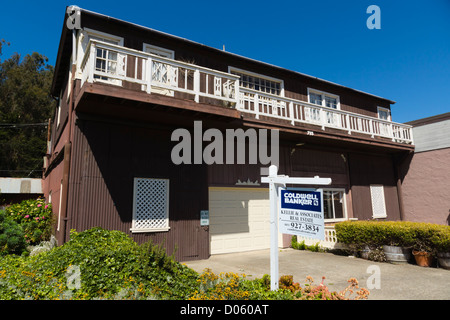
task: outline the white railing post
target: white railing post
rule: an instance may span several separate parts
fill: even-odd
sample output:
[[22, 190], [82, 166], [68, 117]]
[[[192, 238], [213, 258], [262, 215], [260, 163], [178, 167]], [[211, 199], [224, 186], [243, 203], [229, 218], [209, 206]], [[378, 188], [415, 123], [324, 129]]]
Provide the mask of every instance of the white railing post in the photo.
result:
[[94, 43], [91, 43], [90, 50], [90, 52], [88, 60], [86, 67], [88, 68], [88, 82], [91, 83], [93, 82], [94, 77], [95, 59], [95, 52], [96, 48]]
[[151, 94], [152, 78], [152, 59], [153, 58], [149, 57], [145, 60], [146, 62], [145, 74], [146, 86], [146, 92], [149, 94]]
[[414, 140], [412, 127], [408, 127], [410, 128], [407, 128], [408, 132], [408, 137], [412, 145], [414, 142]]
[[351, 129], [350, 118], [349, 114], [346, 114], [345, 117], [346, 126], [348, 130], [348, 134], [351, 134]]
[[373, 122], [373, 121], [371, 118], [369, 121], [369, 133], [370, 133], [372, 138], [374, 138]]
[[195, 96], [194, 101], [197, 103], [199, 103], [200, 85], [200, 72], [197, 68], [194, 72], [194, 94]]
[[236, 79], [235, 82], [234, 87], [235, 85], [235, 101], [236, 105], [235, 107], [236, 109], [240, 109], [240, 100], [241, 102], [240, 95], [240, 90], [239, 79]]
[[326, 114], [325, 110], [322, 109], [324, 108], [320, 108], [319, 111], [320, 117], [320, 121], [322, 126], [322, 130], [325, 130], [326, 120]]
[[254, 104], [255, 118], [258, 119], [259, 119], [259, 96], [256, 92], [254, 95]]
[[291, 100], [289, 103], [289, 113], [291, 120], [291, 124], [294, 125], [295, 125], [294, 109], [293, 103]]
[[278, 104], [276, 100], [272, 98], [271, 100], [270, 98], [270, 102], [272, 109], [272, 115], [277, 116], [279, 112]]
[[389, 125], [390, 132], [389, 133], [392, 138], [392, 141], [395, 142], [395, 137], [394, 132], [393, 125], [391, 122]]

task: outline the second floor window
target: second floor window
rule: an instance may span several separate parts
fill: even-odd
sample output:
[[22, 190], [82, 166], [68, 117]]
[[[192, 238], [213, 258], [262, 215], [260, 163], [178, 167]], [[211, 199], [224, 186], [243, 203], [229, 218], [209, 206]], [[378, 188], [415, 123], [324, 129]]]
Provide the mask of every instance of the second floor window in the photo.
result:
[[390, 111], [389, 109], [381, 107], [378, 107], [377, 110], [378, 114], [378, 118], [384, 120], [389, 121], [391, 120]]
[[332, 97], [325, 95], [325, 106], [331, 108], [337, 109], [337, 103], [338, 105], [337, 98], [333, 97]]
[[315, 90], [308, 88], [308, 95], [309, 103], [310, 103], [335, 109], [340, 109], [339, 96], [331, 94], [326, 92]]
[[309, 102], [314, 104], [321, 105], [322, 105], [322, 95], [314, 93], [311, 92], [309, 95], [309, 100], [310, 100]]
[[283, 90], [283, 81], [276, 79], [238, 69], [230, 68], [230, 73], [240, 76], [240, 87], [246, 88], [265, 93], [282, 96], [284, 95]]
[[[114, 77], [122, 75], [121, 61], [119, 61], [119, 54], [117, 51], [104, 48], [96, 48], [95, 53], [95, 62], [94, 67], [96, 72], [106, 73], [112, 77], [104, 75], [94, 75], [94, 79], [120, 85], [121, 81]], [[87, 28], [83, 28], [85, 29], [79, 34], [78, 61], [82, 61], [87, 52], [89, 40], [93, 40], [116, 45], [123, 46], [123, 38], [110, 34]]]

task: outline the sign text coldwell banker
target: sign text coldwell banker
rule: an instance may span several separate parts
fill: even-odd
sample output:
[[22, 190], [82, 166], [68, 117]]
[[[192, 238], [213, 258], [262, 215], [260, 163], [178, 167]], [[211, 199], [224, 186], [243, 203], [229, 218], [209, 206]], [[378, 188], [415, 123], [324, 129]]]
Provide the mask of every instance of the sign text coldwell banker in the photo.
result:
[[309, 189], [291, 188], [287, 189], [281, 188], [280, 199], [279, 230], [282, 233], [307, 237], [322, 240], [324, 240], [324, 225], [323, 202], [323, 189]]

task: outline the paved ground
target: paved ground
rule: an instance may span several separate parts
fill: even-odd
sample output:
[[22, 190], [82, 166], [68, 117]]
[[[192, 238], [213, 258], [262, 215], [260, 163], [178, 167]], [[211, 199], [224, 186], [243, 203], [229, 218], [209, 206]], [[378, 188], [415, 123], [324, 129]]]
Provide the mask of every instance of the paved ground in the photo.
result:
[[[353, 277], [358, 280], [360, 286], [370, 289], [369, 300], [450, 300], [450, 270], [432, 267], [428, 268], [410, 264], [400, 264], [380, 263], [353, 257], [343, 256], [333, 254], [289, 249], [281, 249], [279, 253], [279, 275], [294, 275], [294, 281], [304, 285], [307, 276], [312, 276], [316, 284], [320, 283], [322, 276], [326, 277], [324, 282], [331, 291], [340, 291], [347, 286], [347, 280]], [[232, 272], [245, 275], [249, 278], [260, 278], [265, 274], [270, 274], [270, 250], [262, 250], [248, 252], [218, 255], [214, 255], [206, 260], [190, 261], [184, 263], [200, 273], [206, 268], [210, 268], [214, 273], [227, 272]], [[379, 271], [380, 288], [369, 288], [375, 284], [373, 280], [377, 270]]]

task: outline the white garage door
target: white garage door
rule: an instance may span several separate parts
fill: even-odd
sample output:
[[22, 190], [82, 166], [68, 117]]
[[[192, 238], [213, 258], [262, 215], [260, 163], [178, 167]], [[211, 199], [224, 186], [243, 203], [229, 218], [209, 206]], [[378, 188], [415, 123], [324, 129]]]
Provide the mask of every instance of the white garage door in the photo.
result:
[[[249, 188], [232, 188], [210, 187], [209, 192], [210, 235], [211, 239], [211, 254], [238, 252], [270, 248], [270, 214], [269, 189]], [[279, 245], [282, 239], [279, 235]]]

